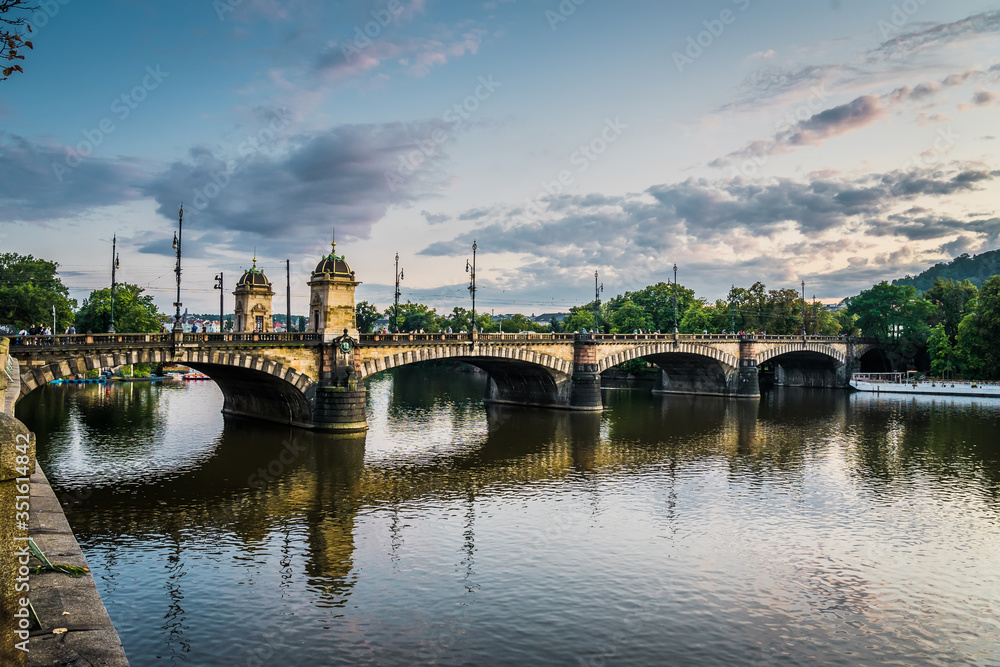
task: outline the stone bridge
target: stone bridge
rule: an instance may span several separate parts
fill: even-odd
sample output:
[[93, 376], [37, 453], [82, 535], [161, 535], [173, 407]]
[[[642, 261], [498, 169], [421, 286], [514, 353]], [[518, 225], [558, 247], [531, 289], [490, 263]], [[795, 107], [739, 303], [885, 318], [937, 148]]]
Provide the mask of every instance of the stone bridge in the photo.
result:
[[840, 337], [807, 337], [647, 334], [362, 334], [356, 338], [318, 333], [289, 333], [195, 334], [178, 332], [162, 334], [116, 334], [12, 338], [11, 353], [18, 361], [21, 396], [55, 379], [81, 375], [91, 370], [138, 363], [182, 364], [203, 372], [215, 380], [224, 394], [224, 413], [259, 418], [301, 427], [344, 432], [366, 430], [364, 378], [399, 366], [434, 360], [457, 360], [479, 367], [489, 375], [487, 402], [592, 411], [601, 410], [600, 373], [630, 359], [643, 359], [663, 370], [656, 392], [731, 396], [753, 398], [759, 397], [758, 366], [772, 364], [777, 384], [842, 388], [864, 355], [876, 348], [873, 341]]

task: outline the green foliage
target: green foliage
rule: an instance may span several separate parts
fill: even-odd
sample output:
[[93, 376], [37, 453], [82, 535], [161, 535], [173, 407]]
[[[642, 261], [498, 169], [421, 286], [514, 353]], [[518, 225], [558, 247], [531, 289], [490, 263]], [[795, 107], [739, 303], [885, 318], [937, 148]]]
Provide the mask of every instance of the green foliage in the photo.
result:
[[1000, 273], [1000, 250], [994, 250], [971, 256], [963, 254], [947, 263], [940, 263], [913, 277], [909, 276], [893, 281], [894, 285], [910, 285], [921, 291], [930, 290], [938, 279], [945, 280], [951, 280], [960, 283], [968, 279], [975, 287], [980, 287], [991, 277]]
[[100, 371], [97, 369], [91, 369], [86, 371], [85, 375], [86, 379], [97, 379], [100, 375]]
[[610, 316], [611, 333], [632, 333], [637, 330], [648, 332], [652, 327], [652, 317], [642, 308], [630, 299], [626, 298], [619, 301], [616, 308]]
[[931, 303], [917, 296], [916, 288], [911, 286], [891, 285], [884, 281], [852, 298], [848, 309], [855, 316], [863, 335], [877, 338], [887, 351], [891, 363], [895, 369], [913, 365], [920, 348], [925, 344], [930, 333], [928, 321], [935, 308]]
[[375, 306], [364, 300], [357, 303], [355, 307], [356, 321], [359, 332], [364, 333], [373, 333], [375, 325], [381, 315]]
[[16, 330], [39, 324], [52, 324], [52, 306], [56, 308], [56, 333], [61, 333], [72, 322], [76, 301], [69, 298], [68, 290], [57, 276], [58, 263], [15, 253], [1, 253], [0, 258], [0, 325], [10, 325]]
[[594, 310], [596, 304], [592, 302], [591, 304], [570, 308], [570, 315], [563, 320], [561, 329], [565, 332], [578, 332], [584, 330], [590, 331], [596, 328]]
[[[411, 332], [415, 331], [434, 332], [440, 331], [440, 319], [435, 310], [423, 304], [409, 302], [399, 304], [398, 317], [398, 331], [403, 332]], [[395, 310], [392, 306], [385, 311], [385, 316], [390, 320], [390, 331], [394, 330], [392, 323]]]
[[630, 359], [615, 366], [616, 369], [635, 375], [641, 373], [647, 369], [647, 362], [641, 358], [637, 358], [635, 359]]
[[[115, 331], [122, 333], [150, 333], [159, 332], [165, 316], [158, 311], [151, 295], [143, 294], [143, 288], [129, 283], [121, 283], [116, 286], [114, 304]], [[76, 315], [76, 328], [79, 333], [103, 333], [107, 331], [110, 323], [111, 309], [111, 288], [106, 288], [94, 291], [85, 300]]]
[[715, 308], [707, 307], [701, 300], [693, 300], [689, 304], [683, 315], [679, 324], [679, 333], [694, 334], [701, 334], [706, 332], [715, 333], [711, 311]]
[[522, 331], [530, 331], [539, 333], [546, 332], [550, 330], [547, 325], [539, 324], [532, 321], [527, 317], [521, 314], [516, 314], [503, 319], [498, 322], [498, 329], [506, 333], [516, 333]]
[[629, 303], [633, 303], [645, 312], [648, 317], [647, 327], [642, 327], [644, 331], [658, 330], [662, 332], [673, 332], [675, 319], [674, 298], [676, 294], [676, 308], [678, 326], [683, 315], [692, 302], [696, 300], [694, 291], [679, 284], [667, 283], [661, 282], [634, 292], [627, 292], [608, 301], [607, 308], [609, 317], [613, 323], [615, 312]]
[[943, 324], [945, 332], [952, 343], [957, 339], [959, 325], [966, 315], [973, 311], [978, 293], [977, 286], [967, 279], [957, 283], [952, 279], [936, 278], [932, 287], [924, 292], [923, 297], [936, 306], [936, 312], [932, 319], [932, 324]]
[[845, 307], [832, 314], [839, 328], [839, 333], [846, 336], [860, 336], [860, 329], [858, 325], [858, 316]]
[[959, 325], [956, 349], [957, 355], [967, 375], [983, 380], [1000, 379], [1000, 301], [1000, 276], [994, 276], [984, 283], [979, 293], [975, 311], [966, 316]]
[[938, 323], [931, 331], [928, 341], [928, 349], [931, 359], [931, 374], [937, 377], [951, 377], [952, 373], [958, 369], [958, 356], [950, 338], [943, 324]]

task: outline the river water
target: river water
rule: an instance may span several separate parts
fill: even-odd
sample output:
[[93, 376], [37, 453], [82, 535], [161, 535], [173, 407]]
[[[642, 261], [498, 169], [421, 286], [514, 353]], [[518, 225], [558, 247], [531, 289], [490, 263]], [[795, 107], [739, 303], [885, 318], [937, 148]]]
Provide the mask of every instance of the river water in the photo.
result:
[[483, 375], [415, 365], [369, 381], [369, 431], [364, 438], [339, 438], [221, 416], [222, 395], [214, 384], [44, 387], [22, 400], [17, 413], [39, 436], [39, 460], [60, 497], [133, 666], [173, 662], [197, 665], [533, 665], [1000, 664], [1000, 401], [992, 399], [897, 399], [827, 390], [773, 390], [758, 401], [652, 396], [646, 391], [605, 391], [603, 414], [485, 407]]

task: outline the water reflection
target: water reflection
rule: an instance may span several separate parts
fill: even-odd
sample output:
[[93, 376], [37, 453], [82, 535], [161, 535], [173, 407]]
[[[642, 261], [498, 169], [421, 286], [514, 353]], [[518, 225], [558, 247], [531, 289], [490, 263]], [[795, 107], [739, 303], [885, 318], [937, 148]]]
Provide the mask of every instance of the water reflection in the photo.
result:
[[[576, 664], [612, 644], [624, 664], [661, 664], [665, 661], [719, 663], [791, 656], [791, 662], [817, 662], [813, 641], [872, 662], [916, 659], [935, 648], [916, 636], [944, 636], [952, 658], [980, 659], [991, 651], [977, 636], [969, 601], [986, 604], [1000, 589], [998, 504], [1000, 403], [951, 404], [877, 400], [833, 391], [773, 391], [757, 401], [606, 391], [604, 414], [483, 405], [484, 376], [416, 366], [372, 379], [369, 390], [370, 433], [344, 438], [219, 415], [221, 397], [212, 385], [174, 388], [46, 388], [23, 400], [18, 413], [39, 433], [40, 459], [60, 492], [79, 499], [68, 512], [135, 665], [161, 658], [239, 664], [267, 652], [307, 664], [341, 664], [418, 662], [519, 664], [528, 661]], [[623, 639], [597, 640], [603, 629], [640, 612], [645, 620]], [[245, 630], [247, 609], [261, 616], [240, 653], [224, 639]]]

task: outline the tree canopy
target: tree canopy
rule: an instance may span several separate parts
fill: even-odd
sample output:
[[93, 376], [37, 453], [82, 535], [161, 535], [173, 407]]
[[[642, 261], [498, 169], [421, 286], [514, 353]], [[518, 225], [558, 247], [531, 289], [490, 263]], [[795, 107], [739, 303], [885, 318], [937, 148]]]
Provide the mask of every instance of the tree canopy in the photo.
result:
[[0, 258], [0, 325], [17, 330], [39, 324], [52, 324], [52, 307], [56, 308], [57, 331], [61, 331], [73, 321], [76, 301], [69, 298], [68, 289], [57, 276], [58, 264], [51, 261], [13, 253], [1, 253]]
[[[158, 311], [151, 295], [143, 294], [143, 288], [130, 283], [119, 283], [115, 290], [114, 309], [115, 331], [122, 333], [150, 333], [159, 332], [166, 317]], [[111, 288], [105, 288], [92, 292], [84, 301], [76, 315], [76, 328], [78, 333], [106, 333], [110, 324], [111, 310]]]

